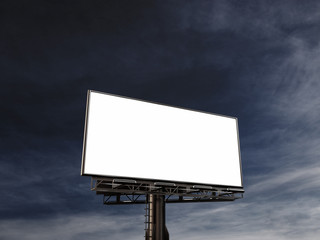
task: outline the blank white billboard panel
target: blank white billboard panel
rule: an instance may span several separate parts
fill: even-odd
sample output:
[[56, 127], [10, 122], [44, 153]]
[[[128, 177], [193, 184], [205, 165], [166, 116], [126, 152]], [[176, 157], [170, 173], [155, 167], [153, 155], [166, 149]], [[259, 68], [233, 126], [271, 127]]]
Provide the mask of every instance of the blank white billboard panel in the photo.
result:
[[134, 178], [153, 180], [160, 180], [215, 185], [242, 187], [241, 167], [238, 136], [237, 119], [229, 117], [194, 111], [136, 100], [92, 91], [88, 91], [87, 115], [82, 164], [82, 175]]

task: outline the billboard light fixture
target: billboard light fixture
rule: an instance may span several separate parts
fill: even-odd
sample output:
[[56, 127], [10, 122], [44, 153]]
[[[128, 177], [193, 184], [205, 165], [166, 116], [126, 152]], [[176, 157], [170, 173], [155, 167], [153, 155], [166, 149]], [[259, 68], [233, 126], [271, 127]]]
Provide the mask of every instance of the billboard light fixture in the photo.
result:
[[113, 182], [116, 183], [126, 183], [135, 184], [138, 182], [136, 180], [128, 179], [114, 179]]
[[236, 192], [243, 193], [246, 191], [244, 189], [232, 188], [227, 188], [227, 192], [228, 191]]
[[192, 188], [205, 189], [211, 190], [214, 188], [210, 186], [197, 185], [193, 185], [195, 186], [192, 186]]
[[161, 182], [154, 182], [154, 185], [157, 186], [169, 186], [174, 187], [177, 185], [175, 183]]

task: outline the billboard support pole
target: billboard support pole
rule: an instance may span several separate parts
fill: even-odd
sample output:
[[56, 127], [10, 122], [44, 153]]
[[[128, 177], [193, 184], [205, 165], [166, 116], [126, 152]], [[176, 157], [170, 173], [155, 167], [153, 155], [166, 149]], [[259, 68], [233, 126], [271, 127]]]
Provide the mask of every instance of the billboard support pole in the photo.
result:
[[145, 239], [148, 240], [169, 240], [169, 235], [165, 222], [165, 196], [161, 195], [149, 194], [148, 197], [148, 206], [147, 208], [148, 212], [146, 218], [147, 216], [147, 226]]

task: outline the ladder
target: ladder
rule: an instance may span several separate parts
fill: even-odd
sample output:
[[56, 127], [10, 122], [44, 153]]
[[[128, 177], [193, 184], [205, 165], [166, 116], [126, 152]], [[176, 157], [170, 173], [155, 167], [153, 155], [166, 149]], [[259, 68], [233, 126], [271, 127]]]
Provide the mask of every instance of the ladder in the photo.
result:
[[150, 194], [148, 195], [147, 196], [145, 210], [145, 229], [144, 227], [145, 233], [145, 240], [152, 240], [153, 238], [154, 218], [153, 213], [153, 196], [154, 195]]

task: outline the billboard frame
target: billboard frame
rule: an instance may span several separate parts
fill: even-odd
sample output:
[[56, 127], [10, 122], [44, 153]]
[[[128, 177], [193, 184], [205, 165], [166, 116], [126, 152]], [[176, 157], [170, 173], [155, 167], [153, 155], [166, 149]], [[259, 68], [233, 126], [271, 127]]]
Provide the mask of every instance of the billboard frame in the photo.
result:
[[181, 184], [190, 185], [188, 186], [202, 184], [204, 183], [194, 182], [182, 181], [147, 178], [131, 177], [120, 176], [114, 175], [106, 175], [88, 174], [84, 173], [86, 157], [86, 153], [87, 139], [89, 119], [90, 107], [90, 93], [97, 93], [120, 98], [158, 105], [168, 107], [190, 111], [198, 113], [202, 113], [211, 115], [233, 119], [236, 121], [237, 141], [238, 148], [239, 166], [240, 176], [241, 182], [241, 186], [224, 185], [214, 184], [205, 184], [203, 185], [214, 187], [220, 187], [224, 188], [229, 187], [236, 189], [243, 189], [243, 181], [242, 166], [240, 144], [239, 131], [238, 122], [238, 118], [209, 112], [192, 109], [171, 105], [150, 101], [114, 94], [93, 90], [87, 90], [87, 95], [86, 108], [84, 130], [83, 145], [81, 167], [81, 176], [90, 176], [94, 178], [105, 178], [110, 179], [108, 178], [117, 179], [130, 179], [134, 180], [147, 182], [151, 183], [158, 182], [174, 184], [174, 183]]
[[203, 185], [196, 185], [160, 182], [140, 181], [132, 179], [117, 179], [111, 178], [91, 177], [91, 190], [96, 192], [96, 194], [103, 195], [104, 199], [103, 202], [108, 205], [121, 204], [142, 204], [146, 203], [148, 195], [160, 195], [165, 196], [164, 203], [174, 203], [197, 202], [213, 202], [232, 201], [243, 198], [244, 189], [225, 187], [215, 187]]

